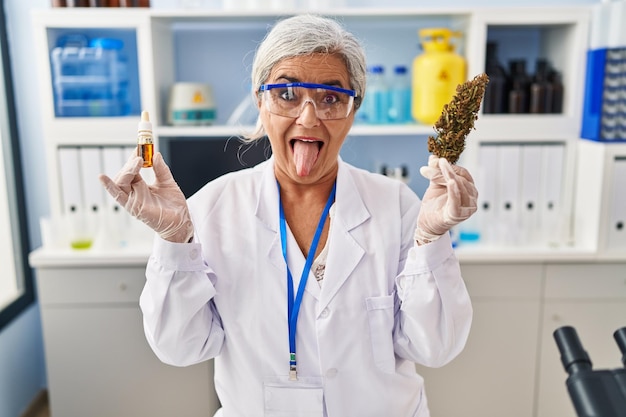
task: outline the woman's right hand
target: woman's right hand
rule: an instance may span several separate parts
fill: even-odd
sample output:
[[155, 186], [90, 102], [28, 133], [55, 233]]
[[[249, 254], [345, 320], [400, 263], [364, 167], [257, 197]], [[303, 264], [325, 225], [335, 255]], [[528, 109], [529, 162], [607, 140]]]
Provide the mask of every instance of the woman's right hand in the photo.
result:
[[175, 181], [161, 154], [157, 152], [153, 158], [153, 167], [155, 175], [155, 181], [152, 185], [148, 185], [139, 174], [143, 164], [143, 158], [133, 155], [113, 180], [105, 175], [100, 175], [99, 179], [108, 193], [133, 216], [142, 221], [155, 231], [164, 239], [172, 242], [185, 243], [190, 241], [193, 236], [193, 226], [184, 195]]

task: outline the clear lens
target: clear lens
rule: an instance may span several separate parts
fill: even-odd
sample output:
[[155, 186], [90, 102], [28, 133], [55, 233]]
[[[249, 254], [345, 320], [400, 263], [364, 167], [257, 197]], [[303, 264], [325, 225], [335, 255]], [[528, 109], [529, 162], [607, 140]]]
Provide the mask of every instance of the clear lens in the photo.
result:
[[304, 83], [293, 84], [272, 84], [262, 86], [263, 96], [267, 108], [271, 113], [283, 116], [296, 118], [301, 114], [303, 109], [306, 104], [311, 103], [314, 107], [318, 118], [324, 120], [343, 119], [348, 116], [352, 108], [354, 100], [354, 91], [331, 87], [325, 88], [319, 85], [308, 85]]

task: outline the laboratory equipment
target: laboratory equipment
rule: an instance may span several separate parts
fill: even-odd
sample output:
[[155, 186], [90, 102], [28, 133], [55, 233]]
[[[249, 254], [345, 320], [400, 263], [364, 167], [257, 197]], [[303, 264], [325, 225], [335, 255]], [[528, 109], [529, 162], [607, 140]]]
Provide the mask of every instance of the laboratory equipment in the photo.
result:
[[567, 388], [578, 417], [626, 417], [626, 326], [614, 332], [614, 337], [622, 354], [622, 361], [624, 368], [609, 370], [593, 370], [590, 358], [582, 345], [575, 329], [569, 325], [557, 329], [553, 334], [561, 355], [561, 362], [569, 375], [566, 381]]
[[128, 89], [128, 67], [126, 59], [123, 53], [124, 42], [119, 39], [102, 37], [90, 39], [80, 34], [72, 34], [59, 39], [58, 44], [51, 52], [52, 75], [55, 105], [55, 116], [60, 117], [101, 117], [122, 116], [130, 113], [130, 105]]
[[424, 52], [416, 57], [413, 62], [412, 97], [412, 114], [415, 120], [425, 124], [434, 124], [440, 116], [443, 106], [449, 102], [455, 94], [457, 86], [466, 80], [466, 63], [464, 58], [455, 52], [455, 45], [450, 41], [454, 37], [459, 37], [461, 33], [445, 28], [429, 28], [418, 31]]
[[177, 82], [171, 87], [170, 91], [168, 115], [168, 123], [172, 125], [181, 126], [187, 126], [210, 125], [216, 120], [216, 109], [211, 86], [207, 84], [191, 82]]

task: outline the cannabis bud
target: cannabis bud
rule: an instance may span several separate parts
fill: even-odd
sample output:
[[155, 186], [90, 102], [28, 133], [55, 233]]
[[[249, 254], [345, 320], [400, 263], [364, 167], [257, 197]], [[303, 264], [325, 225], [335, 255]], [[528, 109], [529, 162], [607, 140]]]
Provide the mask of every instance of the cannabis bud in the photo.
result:
[[465, 147], [465, 138], [474, 127], [474, 123], [478, 116], [477, 116], [485, 91], [486, 86], [489, 81], [488, 76], [484, 73], [477, 76], [473, 79], [457, 86], [455, 95], [449, 103], [444, 105], [441, 116], [434, 125], [437, 136], [428, 138], [428, 150], [436, 156], [446, 158], [449, 162], [453, 164], [457, 162]]

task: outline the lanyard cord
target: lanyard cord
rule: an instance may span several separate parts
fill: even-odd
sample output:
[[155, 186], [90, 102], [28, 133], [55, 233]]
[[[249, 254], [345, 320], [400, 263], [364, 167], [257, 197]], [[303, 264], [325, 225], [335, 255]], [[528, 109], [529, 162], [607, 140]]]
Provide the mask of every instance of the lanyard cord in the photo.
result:
[[325, 207], [322, 213], [305, 262], [298, 288], [297, 294], [294, 300], [293, 278], [288, 266], [287, 255], [287, 244], [286, 221], [283, 206], [280, 197], [280, 185], [278, 185], [279, 189], [279, 205], [280, 225], [281, 243], [282, 251], [287, 270], [288, 320], [289, 335], [290, 369], [289, 376], [291, 380], [297, 380], [296, 365], [296, 332], [298, 316], [306, 284], [324, 226], [331, 206], [334, 201], [336, 190], [336, 184], [335, 182]]

